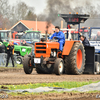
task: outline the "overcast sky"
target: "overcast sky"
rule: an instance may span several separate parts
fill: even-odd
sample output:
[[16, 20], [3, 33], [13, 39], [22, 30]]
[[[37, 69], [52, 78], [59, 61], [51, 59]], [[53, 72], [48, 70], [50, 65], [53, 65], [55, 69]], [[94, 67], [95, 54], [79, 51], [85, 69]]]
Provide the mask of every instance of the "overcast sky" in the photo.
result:
[[26, 3], [28, 5], [35, 8], [35, 13], [37, 14], [42, 13], [42, 12], [46, 7], [46, 1], [48, 0], [9, 0], [9, 2], [11, 5], [16, 4], [17, 1], [22, 1]]

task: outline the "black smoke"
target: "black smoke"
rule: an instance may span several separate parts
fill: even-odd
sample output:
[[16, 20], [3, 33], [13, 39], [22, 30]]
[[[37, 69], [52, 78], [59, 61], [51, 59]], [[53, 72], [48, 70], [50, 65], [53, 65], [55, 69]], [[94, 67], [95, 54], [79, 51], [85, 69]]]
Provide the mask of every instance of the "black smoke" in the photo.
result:
[[[70, 11], [73, 15], [74, 14], [77, 12], [80, 14], [88, 14], [90, 15], [90, 19], [86, 21], [83, 25], [92, 26], [97, 26], [99, 25], [100, 27], [100, 22], [99, 20], [100, 16], [99, 9], [100, 5], [100, 1], [98, 0], [47, 0], [47, 6], [45, 10], [44, 9], [45, 15], [45, 20], [48, 21], [52, 21], [50, 22], [54, 24], [55, 25], [59, 25], [59, 27], [62, 19], [61, 17], [58, 17], [58, 14], [68, 14]], [[64, 27], [66, 27], [66, 23], [64, 21]]]

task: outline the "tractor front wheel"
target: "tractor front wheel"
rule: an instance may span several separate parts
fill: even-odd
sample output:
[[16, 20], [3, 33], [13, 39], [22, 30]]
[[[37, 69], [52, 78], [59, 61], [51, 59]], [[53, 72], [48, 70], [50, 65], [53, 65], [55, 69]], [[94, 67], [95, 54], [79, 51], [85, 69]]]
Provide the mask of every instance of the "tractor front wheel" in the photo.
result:
[[58, 57], [55, 61], [54, 68], [54, 73], [57, 75], [61, 75], [63, 73], [64, 65], [63, 59], [59, 58]]
[[31, 74], [33, 70], [33, 68], [31, 64], [30, 65], [31, 60], [30, 56], [29, 58], [27, 54], [26, 56], [25, 54], [23, 64], [24, 72], [27, 74]]

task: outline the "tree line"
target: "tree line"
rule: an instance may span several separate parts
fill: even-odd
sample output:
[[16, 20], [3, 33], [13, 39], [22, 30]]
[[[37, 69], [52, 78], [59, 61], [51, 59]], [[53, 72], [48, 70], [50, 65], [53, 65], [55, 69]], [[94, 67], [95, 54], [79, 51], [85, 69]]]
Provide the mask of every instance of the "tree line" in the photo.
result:
[[[60, 21], [63, 20], [62, 18], [58, 17], [58, 14], [62, 13], [65, 14], [70, 12], [74, 13], [79, 12], [81, 14], [89, 14], [90, 16], [90, 18], [99, 18], [100, 14], [99, 15], [99, 11], [97, 11], [99, 8], [100, 4], [98, 3], [99, 4], [95, 6], [92, 1], [88, 0], [47, 0], [47, 5], [43, 12], [44, 13], [42, 13], [38, 15], [35, 14], [34, 11], [35, 13], [35, 8], [33, 7], [31, 7], [24, 2], [16, 2], [16, 4], [11, 6], [9, 3], [9, 0], [0, 0], [0, 28], [5, 29], [5, 28], [8, 29], [20, 20], [31, 20], [35, 21], [37, 16], [37, 20], [40, 21], [49, 21], [55, 25], [59, 25], [60, 27]], [[66, 26], [66, 23], [63, 24]], [[83, 5], [84, 3], [84, 7]]]
[[11, 6], [9, 3], [9, 0], [0, 0], [0, 28], [5, 29], [5, 28], [8, 29], [20, 20], [35, 20], [36, 16], [36, 14], [34, 12], [34, 7], [29, 7], [28, 5], [23, 2], [16, 2], [16, 5]]

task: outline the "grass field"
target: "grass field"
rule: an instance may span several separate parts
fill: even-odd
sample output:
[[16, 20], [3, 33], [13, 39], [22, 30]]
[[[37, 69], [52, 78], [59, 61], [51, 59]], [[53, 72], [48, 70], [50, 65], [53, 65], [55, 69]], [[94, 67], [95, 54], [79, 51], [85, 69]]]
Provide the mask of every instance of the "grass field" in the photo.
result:
[[[28, 84], [14, 85], [3, 85], [3, 88], [4, 87], [5, 87], [10, 90], [22, 89], [26, 89], [33, 88], [34, 89], [40, 87], [55, 87], [66, 88], [70, 89], [71, 88], [80, 87], [84, 85], [87, 85], [92, 83], [96, 83], [99, 81], [93, 82], [94, 81], [84, 82], [70, 82], [64, 81], [66, 82], [61, 82], [47, 83], [42, 83], [30, 84], [32, 83]], [[2, 85], [0, 85], [0, 87], [2, 87]]]
[[[13, 96], [22, 96], [35, 95], [39, 95], [43, 94], [41, 95], [49, 94], [58, 93], [56, 94], [69, 93], [83, 93], [85, 92], [74, 91], [66, 92], [60, 91], [62, 92], [55, 91], [51, 91], [49, 92], [37, 93], [32, 92], [32, 93], [25, 92], [23, 93], [17, 93], [11, 92], [13, 93], [7, 93]], [[94, 93], [98, 93], [96, 94], [100, 93], [100, 91], [91, 91], [87, 92], [84, 93], [91, 93], [89, 94]]]
[[3, 69], [19, 69], [23, 68], [23, 67], [22, 63], [21, 65], [17, 64], [17, 67], [0, 67], [1, 71]]
[[[10, 90], [25, 89], [33, 88], [34, 90], [34, 88], [43, 87], [55, 87], [66, 88], [70, 89], [71, 88], [80, 87], [84, 85], [87, 85], [92, 83], [96, 83], [99, 81], [92, 82], [94, 81], [84, 82], [70, 82], [64, 81], [66, 82], [61, 82], [47, 83], [39, 83], [33, 84], [29, 83], [31, 84], [27, 84], [13, 85], [3, 85], [3, 88], [4, 87], [5, 87]], [[18, 96], [33, 95], [39, 95], [42, 93], [31, 93], [25, 92], [23, 93], [7, 93], [10, 95], [14, 96]], [[49, 92], [45, 92], [41, 94], [44, 94], [57, 93], [61, 93], [59, 94], [63, 93], [63, 91], [59, 92], [55, 91], [51, 91]], [[100, 91], [88, 91], [90, 92], [86, 92], [89, 93], [100, 93]], [[80, 93], [77, 91], [70, 91], [74, 93]], [[2, 87], [2, 85], [0, 85], [0, 87]], [[66, 92], [69, 93], [71, 92]]]

